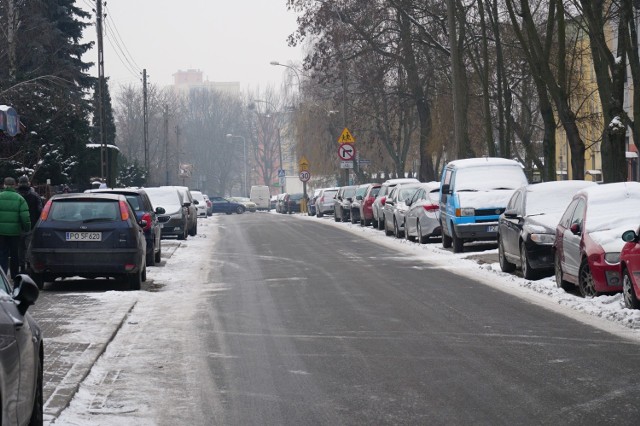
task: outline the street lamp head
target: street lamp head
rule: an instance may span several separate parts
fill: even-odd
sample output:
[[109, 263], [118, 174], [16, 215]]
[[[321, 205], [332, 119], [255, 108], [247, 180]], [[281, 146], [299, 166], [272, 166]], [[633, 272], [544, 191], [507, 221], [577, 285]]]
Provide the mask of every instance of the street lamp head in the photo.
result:
[[273, 60], [275, 61], [271, 61], [270, 64], [271, 65], [277, 66], [282, 64], [278, 63], [280, 62]]
[[233, 134], [229, 133], [225, 135], [227, 136], [225, 137], [229, 138], [233, 137]]

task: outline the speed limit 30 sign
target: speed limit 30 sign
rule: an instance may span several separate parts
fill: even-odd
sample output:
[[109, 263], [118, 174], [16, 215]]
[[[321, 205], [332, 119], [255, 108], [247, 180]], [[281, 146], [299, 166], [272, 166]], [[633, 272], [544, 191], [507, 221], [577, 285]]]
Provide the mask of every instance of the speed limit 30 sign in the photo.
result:
[[309, 181], [311, 175], [309, 171], [302, 171], [299, 173], [299, 177], [300, 181], [305, 182]]

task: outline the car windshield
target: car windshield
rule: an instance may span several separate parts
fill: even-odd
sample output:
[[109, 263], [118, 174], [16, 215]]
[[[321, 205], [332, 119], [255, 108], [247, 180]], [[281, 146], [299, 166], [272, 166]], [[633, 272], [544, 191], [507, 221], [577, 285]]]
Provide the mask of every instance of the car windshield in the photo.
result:
[[624, 229], [637, 229], [640, 221], [638, 217], [638, 211], [640, 211], [640, 198], [634, 197], [625, 197], [622, 193], [618, 199], [599, 200], [596, 202], [589, 202], [586, 219], [586, 231], [593, 232], [619, 228]]
[[202, 194], [200, 193], [195, 192], [191, 192], [192, 198], [200, 202], [202, 202], [205, 200]]
[[355, 193], [356, 189], [355, 187], [351, 188], [345, 188], [343, 195], [343, 198], [346, 198], [353, 197]]
[[322, 194], [326, 201], [327, 200], [334, 198], [337, 192], [337, 190], [334, 190], [330, 191], [326, 191]]
[[570, 187], [568, 188], [554, 188], [553, 191], [532, 191], [527, 193], [525, 211], [527, 215], [537, 215], [541, 214], [554, 215], [552, 214], [560, 215], [564, 212], [571, 201], [576, 192], [575, 188]]
[[60, 221], [73, 222], [80, 221], [84, 222], [97, 221], [113, 221], [120, 220], [119, 207], [117, 201], [108, 200], [102, 201], [70, 200], [59, 200], [52, 203], [49, 215], [49, 218], [54, 221]]
[[147, 188], [146, 191], [149, 197], [154, 208], [159, 207], [163, 207], [167, 213], [176, 212], [180, 210], [181, 206], [180, 198], [176, 190], [168, 189], [159, 189]]
[[405, 201], [411, 198], [415, 193], [418, 189], [417, 187], [414, 187], [410, 188], [401, 188], [399, 189], [398, 200], [401, 201]]
[[303, 193], [295, 193], [290, 195], [290, 200], [298, 200], [302, 199], [303, 195]]
[[527, 184], [526, 178], [520, 166], [507, 166], [495, 165], [488, 167], [472, 167], [459, 169], [455, 179], [455, 189], [458, 191], [487, 191], [499, 189], [514, 190]]
[[380, 191], [380, 187], [374, 187], [376, 188], [372, 188], [371, 192], [369, 194], [370, 197], [376, 197]]

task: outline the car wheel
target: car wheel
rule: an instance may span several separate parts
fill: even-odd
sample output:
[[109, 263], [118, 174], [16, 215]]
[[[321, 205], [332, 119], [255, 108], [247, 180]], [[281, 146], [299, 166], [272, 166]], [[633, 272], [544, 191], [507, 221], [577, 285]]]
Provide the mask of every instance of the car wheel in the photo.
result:
[[126, 275], [126, 279], [129, 286], [130, 290], [140, 290], [141, 286], [142, 278], [142, 271], [139, 271], [134, 273]]
[[531, 280], [536, 279], [537, 277], [536, 270], [532, 269], [529, 263], [525, 244], [521, 241], [520, 248], [520, 252], [521, 268], [524, 279]]
[[31, 426], [39, 426], [43, 425], [43, 369], [42, 360], [38, 363], [37, 380], [36, 387], [31, 415], [28, 425]]
[[515, 265], [507, 260], [505, 253], [503, 242], [500, 236], [498, 238], [498, 254], [500, 267], [503, 272], [509, 273], [515, 271]]
[[319, 211], [317, 213], [317, 218], [321, 218], [323, 217], [323, 213]]
[[394, 227], [393, 232], [395, 237], [398, 238], [398, 239], [403, 237], [403, 233], [400, 229], [398, 225], [397, 221], [394, 216]]
[[355, 225], [357, 221], [356, 222], [355, 215], [354, 216], [353, 212], [351, 212], [350, 217], [350, 222], [354, 225]]
[[155, 266], [156, 261], [155, 254], [155, 243], [154, 245], [150, 251], [146, 253], [146, 265], [149, 266]]
[[631, 309], [640, 309], [640, 302], [637, 297], [630, 277], [630, 273], [625, 268], [623, 275], [623, 279], [622, 283], [623, 289], [623, 296], [625, 307]]
[[417, 239], [420, 244], [426, 244], [427, 242], [427, 237], [423, 236], [420, 223], [420, 221], [418, 218], [416, 225], [417, 230], [416, 231], [417, 235]]
[[455, 229], [453, 229], [451, 238], [453, 247], [453, 252], [455, 253], [459, 253], [463, 252], [464, 248], [464, 240], [461, 238], [457, 237], [456, 232], [455, 234]]
[[408, 231], [408, 228], [406, 218], [405, 220], [404, 227], [404, 231], [405, 239], [412, 242], [416, 240], [416, 237], [410, 235]]
[[451, 237], [446, 234], [445, 231], [446, 228], [445, 228], [444, 224], [441, 223], [442, 235], [442, 244], [443, 248], [447, 249], [451, 247], [452, 245], [452, 241]]
[[245, 208], [241, 206], [238, 206], [236, 209], [236, 213], [239, 214], [243, 214], [245, 212]]
[[193, 236], [197, 235], [197, 221], [196, 223], [189, 231], [189, 235], [192, 236]]
[[579, 278], [578, 280], [580, 293], [583, 297], [588, 298], [594, 297], [598, 295], [598, 293], [595, 288], [595, 282], [592, 274], [589, 267], [588, 261], [585, 259], [582, 263], [579, 270]]
[[159, 246], [157, 251], [154, 256], [155, 257], [155, 261], [156, 263], [160, 263], [161, 259], [161, 253], [162, 249], [161, 244], [160, 242], [160, 246]]
[[145, 265], [141, 275], [141, 280], [142, 282], [146, 282], [147, 276], [147, 272], [146, 265]]
[[376, 226], [378, 230], [383, 230], [384, 228], [384, 224], [382, 220], [381, 221], [380, 216], [378, 216], [378, 219], [376, 221]]
[[383, 214], [383, 219], [382, 217], [384, 230], [386, 236], [390, 236], [393, 235], [393, 229], [388, 229], [386, 218], [385, 218]]
[[554, 270], [556, 282], [557, 287], [567, 291], [571, 290], [575, 286], [562, 278], [563, 276], [561, 264], [560, 254], [555, 249], [554, 262]]

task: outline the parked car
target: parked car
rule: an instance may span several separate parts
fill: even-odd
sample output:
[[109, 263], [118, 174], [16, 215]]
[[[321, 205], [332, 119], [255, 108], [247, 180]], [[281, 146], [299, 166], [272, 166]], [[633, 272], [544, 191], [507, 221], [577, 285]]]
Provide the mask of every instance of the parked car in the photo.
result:
[[315, 189], [312, 195], [310, 196], [309, 201], [307, 204], [307, 212], [309, 216], [315, 216], [316, 214], [316, 209], [315, 205], [317, 197], [321, 193], [321, 189]]
[[158, 219], [159, 215], [165, 214], [165, 209], [161, 207], [154, 208], [152, 203], [145, 189], [137, 188], [110, 188], [106, 189], [97, 189], [87, 190], [84, 192], [114, 193], [121, 194], [125, 196], [136, 216], [138, 222], [145, 222], [143, 229], [146, 242], [146, 266], [154, 266], [161, 261], [162, 244], [161, 243], [162, 225]]
[[301, 204], [304, 194], [305, 193], [293, 193], [288, 195], [286, 207], [286, 212], [288, 213], [301, 212]]
[[213, 204], [213, 213], [224, 213], [228, 215], [233, 213], [242, 214], [247, 210], [243, 204], [232, 201], [230, 199], [218, 196], [212, 196], [211, 200]]
[[183, 205], [187, 208], [188, 218], [188, 233], [191, 237], [197, 235], [197, 220], [198, 214], [197, 209], [198, 201], [193, 199], [193, 198], [188, 187], [184, 186], [173, 186], [177, 189], [181, 196]]
[[270, 198], [271, 198], [269, 186], [263, 185], [252, 185], [250, 192], [250, 199], [256, 206], [256, 210], [265, 210], [269, 211], [272, 207], [270, 204]]
[[316, 209], [316, 217], [320, 218], [327, 214], [334, 214], [334, 199], [340, 187], [331, 187], [329, 188], [323, 188], [317, 198], [315, 203]]
[[256, 212], [257, 210], [257, 205], [247, 197], [229, 197], [229, 200], [243, 205], [245, 206], [246, 211], [252, 212]]
[[499, 216], [503, 213], [509, 200], [516, 189], [528, 184], [522, 165], [514, 160], [499, 158], [486, 157], [456, 160], [449, 162], [442, 172], [439, 202], [443, 249], [453, 247], [454, 253], [463, 252], [465, 242], [480, 241], [497, 241]]
[[597, 183], [581, 180], [569, 180], [565, 181], [553, 181], [523, 186], [514, 192], [499, 220], [498, 231], [498, 248], [500, 268], [505, 272], [512, 272], [516, 267], [520, 267], [525, 279], [534, 279], [549, 271], [553, 273], [554, 264], [553, 251], [553, 244], [555, 240], [555, 230], [562, 215], [575, 194], [580, 190]]
[[556, 284], [564, 289], [577, 286], [582, 296], [591, 297], [604, 293], [618, 292], [622, 290], [622, 283], [620, 277], [620, 254], [624, 244], [622, 237], [623, 232], [637, 227], [640, 219], [640, 182], [621, 182], [592, 186], [581, 190], [573, 198], [556, 227], [554, 251]]
[[27, 311], [29, 307], [35, 303], [39, 295], [38, 287], [28, 275], [16, 275], [13, 279], [13, 289], [3, 271], [0, 267], [0, 407], [0, 425], [43, 425], [43, 363], [44, 355], [42, 330]]
[[622, 239], [625, 243], [621, 251], [620, 256], [623, 298], [625, 307], [629, 309], [640, 309], [640, 283], [638, 279], [640, 275], [640, 232], [637, 226], [622, 233]]
[[286, 198], [288, 194], [286, 193], [281, 193], [276, 195], [275, 205], [275, 209], [277, 213], [284, 213], [285, 211], [285, 198]]
[[437, 237], [441, 235], [440, 215], [438, 201], [440, 182], [433, 182], [421, 183], [412, 197], [406, 202], [408, 210], [405, 216], [405, 221], [404, 230], [406, 239], [412, 241], [416, 240], [423, 245], [431, 238]]
[[390, 179], [382, 183], [379, 191], [372, 205], [372, 217], [374, 227], [380, 230], [384, 229], [383, 209], [387, 196], [396, 185], [402, 183], [419, 183], [419, 180], [414, 178], [399, 178], [395, 179]]
[[110, 277], [126, 281], [132, 290], [139, 290], [142, 282], [146, 280], [146, 243], [143, 230], [144, 221], [138, 222], [136, 216], [124, 195], [108, 193], [70, 193], [55, 195], [46, 202], [41, 217], [32, 232], [32, 239], [28, 251], [28, 257], [31, 271], [30, 275], [40, 288], [59, 277], [79, 276], [85, 278]]
[[420, 187], [420, 183], [402, 183], [395, 186], [386, 198], [382, 213], [385, 235], [393, 235], [397, 238], [402, 238], [404, 235], [404, 230], [405, 216], [408, 210], [406, 203], [407, 199], [411, 198]]
[[377, 183], [368, 184], [367, 189], [360, 203], [360, 211], [359, 213], [361, 226], [367, 226], [371, 224], [373, 220], [373, 210], [372, 206], [381, 188], [381, 184]]
[[361, 209], [361, 205], [365, 194], [367, 190], [371, 184], [368, 183], [366, 184], [357, 185], [356, 190], [351, 202], [350, 207], [350, 219], [352, 224], [360, 223], [361, 219], [360, 213]]
[[212, 214], [212, 203], [208, 195], [207, 194], [203, 194], [204, 199], [205, 197], [206, 206], [207, 216], [211, 216]]
[[202, 192], [198, 191], [190, 191], [191, 196], [195, 203], [197, 212], [197, 217], [207, 217], [207, 207], [206, 200]]
[[336, 222], [340, 221], [344, 222], [349, 220], [351, 200], [352, 202], [357, 186], [353, 185], [344, 186], [339, 189], [334, 199], [334, 219]]
[[277, 207], [278, 195], [281, 195], [279, 194], [271, 196], [270, 201], [270, 210], [276, 210], [277, 212]]
[[185, 240], [188, 236], [188, 213], [187, 208], [183, 203], [182, 199], [178, 191], [175, 187], [168, 186], [166, 187], [153, 187], [145, 188], [145, 191], [149, 197], [156, 212], [159, 207], [164, 209], [166, 213], [158, 214], [158, 221], [162, 224], [161, 233], [161, 238], [175, 237], [179, 240]]

